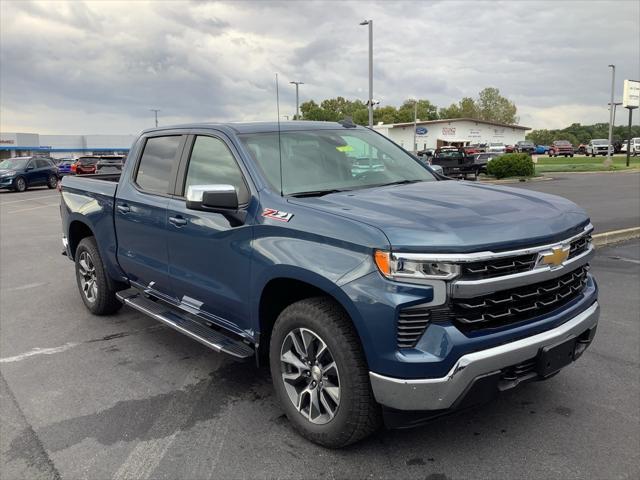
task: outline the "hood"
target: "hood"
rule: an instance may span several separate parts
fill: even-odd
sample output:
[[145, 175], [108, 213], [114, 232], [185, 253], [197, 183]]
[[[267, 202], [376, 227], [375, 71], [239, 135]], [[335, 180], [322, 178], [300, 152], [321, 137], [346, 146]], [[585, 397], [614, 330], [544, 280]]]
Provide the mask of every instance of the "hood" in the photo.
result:
[[521, 189], [454, 181], [437, 181], [367, 189], [330, 194], [323, 197], [290, 199], [291, 202], [345, 217], [377, 227], [386, 234], [393, 249], [420, 252], [467, 252], [491, 249], [496, 250], [517, 248], [558, 241], [581, 232], [589, 220], [585, 212], [575, 204], [561, 197]]
[[0, 169], [0, 175], [4, 175], [7, 174], [12, 175], [16, 173], [16, 171], [12, 169]]

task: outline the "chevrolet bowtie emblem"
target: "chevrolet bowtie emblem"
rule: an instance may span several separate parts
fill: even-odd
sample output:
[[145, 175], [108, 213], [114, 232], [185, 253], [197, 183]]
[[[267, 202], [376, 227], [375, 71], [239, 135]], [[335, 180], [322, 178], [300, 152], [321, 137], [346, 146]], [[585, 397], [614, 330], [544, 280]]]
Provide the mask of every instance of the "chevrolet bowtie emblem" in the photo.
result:
[[552, 247], [550, 252], [544, 252], [540, 253], [540, 256], [538, 261], [538, 265], [548, 265], [552, 267], [559, 267], [568, 259], [570, 247], [568, 245], [564, 246]]

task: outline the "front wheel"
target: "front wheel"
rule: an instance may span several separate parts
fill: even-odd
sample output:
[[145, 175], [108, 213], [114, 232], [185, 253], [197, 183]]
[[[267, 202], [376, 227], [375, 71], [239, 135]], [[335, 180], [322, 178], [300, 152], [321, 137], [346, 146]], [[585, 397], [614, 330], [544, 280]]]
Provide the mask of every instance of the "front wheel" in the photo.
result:
[[27, 185], [26, 180], [22, 177], [16, 177], [13, 183], [13, 190], [17, 191], [18, 192], [22, 192], [26, 191], [27, 187]]
[[122, 304], [115, 296], [117, 290], [113, 286], [106, 274], [97, 245], [94, 237], [85, 237], [80, 242], [74, 255], [76, 276], [78, 288], [82, 299], [85, 305], [93, 314], [100, 315], [106, 315], [114, 313], [121, 308]]
[[377, 430], [381, 424], [380, 406], [375, 402], [369, 380], [369, 374], [360, 342], [351, 321], [342, 309], [333, 300], [323, 297], [316, 297], [299, 301], [289, 306], [280, 314], [273, 328], [270, 345], [270, 366], [275, 392], [288, 418], [297, 431], [306, 438], [321, 445], [332, 448], [342, 447], [358, 441]]

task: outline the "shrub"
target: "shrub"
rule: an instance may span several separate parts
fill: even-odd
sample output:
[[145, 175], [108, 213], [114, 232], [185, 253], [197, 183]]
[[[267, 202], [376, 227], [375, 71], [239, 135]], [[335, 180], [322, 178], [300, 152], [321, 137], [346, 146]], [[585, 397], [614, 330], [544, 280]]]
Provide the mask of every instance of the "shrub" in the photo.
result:
[[497, 178], [514, 177], [521, 177], [532, 176], [534, 173], [534, 165], [531, 156], [525, 153], [514, 153], [510, 154], [505, 154], [495, 158], [488, 163], [487, 168], [487, 173]]

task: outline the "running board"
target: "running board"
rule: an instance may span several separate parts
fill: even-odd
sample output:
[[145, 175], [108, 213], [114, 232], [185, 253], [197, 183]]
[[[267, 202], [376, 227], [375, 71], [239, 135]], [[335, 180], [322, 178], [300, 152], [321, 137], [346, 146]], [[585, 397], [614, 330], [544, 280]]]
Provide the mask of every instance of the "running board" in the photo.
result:
[[254, 355], [254, 350], [248, 345], [242, 342], [187, 317], [180, 312], [165, 305], [147, 298], [138, 290], [133, 287], [116, 293], [116, 297], [125, 304], [207, 346], [215, 351], [228, 354], [239, 359], [246, 359]]

